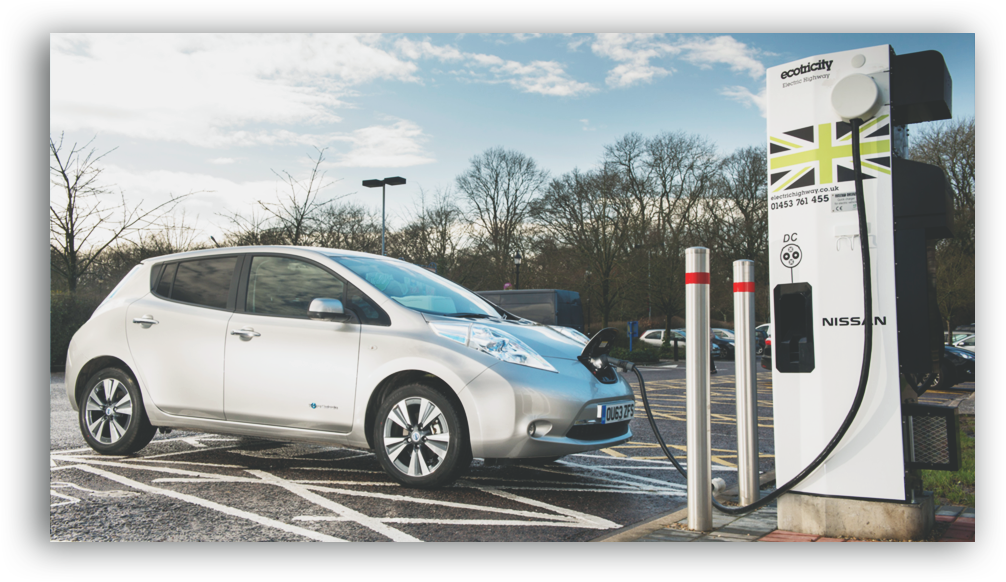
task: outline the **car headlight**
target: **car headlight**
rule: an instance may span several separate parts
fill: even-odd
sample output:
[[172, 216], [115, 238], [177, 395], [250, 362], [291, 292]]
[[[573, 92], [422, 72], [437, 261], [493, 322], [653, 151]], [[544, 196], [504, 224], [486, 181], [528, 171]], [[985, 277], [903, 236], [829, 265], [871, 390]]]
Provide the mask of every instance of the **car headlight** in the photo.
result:
[[558, 372], [555, 368], [522, 341], [510, 334], [481, 324], [466, 324], [451, 322], [439, 322], [430, 322], [431, 328], [440, 336], [490, 355], [502, 361], [549, 371]]

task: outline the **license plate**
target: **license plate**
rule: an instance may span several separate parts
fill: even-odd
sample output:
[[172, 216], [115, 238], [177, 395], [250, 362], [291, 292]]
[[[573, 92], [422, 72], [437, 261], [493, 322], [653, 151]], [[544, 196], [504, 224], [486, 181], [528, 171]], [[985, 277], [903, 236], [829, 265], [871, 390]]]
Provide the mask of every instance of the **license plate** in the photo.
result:
[[631, 420], [634, 416], [634, 403], [624, 403], [607, 405], [603, 404], [598, 406], [598, 418], [600, 423], [604, 424]]

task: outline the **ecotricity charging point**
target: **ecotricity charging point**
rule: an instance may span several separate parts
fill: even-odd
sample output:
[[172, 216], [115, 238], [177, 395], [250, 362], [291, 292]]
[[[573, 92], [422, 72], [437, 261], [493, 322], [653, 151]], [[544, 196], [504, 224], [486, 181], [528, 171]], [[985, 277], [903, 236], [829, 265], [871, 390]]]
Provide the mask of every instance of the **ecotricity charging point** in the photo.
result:
[[[919, 260], [934, 239], [949, 236], [946, 179], [920, 182], [917, 164], [907, 161], [907, 124], [950, 117], [950, 79], [941, 56], [933, 51], [898, 57], [885, 45], [812, 57], [767, 70], [769, 168], [768, 172], [770, 295], [772, 332], [776, 483], [785, 483], [809, 466], [829, 444], [853, 407], [862, 375], [868, 376], [862, 403], [850, 427], [825, 462], [778, 500], [779, 528], [825, 535], [910, 538], [931, 527], [933, 509], [913, 502], [916, 492], [908, 483], [906, 453], [913, 435], [905, 432], [900, 374], [925, 373], [942, 349], [932, 338], [940, 323], [931, 318], [932, 299], [925, 259]], [[868, 245], [873, 321], [865, 321], [863, 243]], [[866, 218], [867, 240], [861, 240], [854, 167], [859, 165]], [[864, 328], [872, 323], [872, 353], [864, 354]], [[853, 160], [853, 132], [858, 129], [859, 159]], [[914, 264], [910, 274], [895, 261]], [[915, 289], [908, 286], [921, 277], [922, 284]]]

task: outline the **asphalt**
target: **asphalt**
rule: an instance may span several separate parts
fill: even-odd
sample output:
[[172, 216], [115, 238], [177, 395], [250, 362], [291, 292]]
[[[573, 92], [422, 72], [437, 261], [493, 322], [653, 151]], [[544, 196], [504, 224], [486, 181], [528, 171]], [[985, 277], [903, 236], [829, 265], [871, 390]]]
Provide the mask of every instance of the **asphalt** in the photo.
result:
[[[159, 436], [136, 458], [104, 459], [84, 447], [59, 374], [51, 376], [51, 539], [107, 541], [298, 540], [329, 537], [357, 541], [380, 540], [403, 533], [427, 541], [598, 541], [606, 542], [721, 541], [868, 541], [828, 539], [777, 530], [774, 504], [739, 519], [716, 515], [712, 532], [689, 532], [681, 489], [684, 483], [659, 452], [644, 413], [632, 422], [634, 437], [629, 443], [589, 454], [572, 456], [544, 467], [490, 467], [475, 463], [467, 477], [450, 489], [434, 493], [417, 493], [399, 490], [386, 480], [370, 454], [339, 448], [178, 432]], [[719, 497], [728, 502], [736, 493], [736, 439], [733, 412], [733, 362], [717, 362], [720, 372], [711, 378], [715, 476], [726, 478], [727, 488]], [[684, 362], [643, 367], [658, 427], [668, 443], [684, 443]], [[771, 375], [759, 368], [758, 385], [761, 481], [763, 488], [774, 486], [773, 417]], [[974, 541], [974, 508], [941, 507], [937, 516], [940, 541]], [[924, 395], [922, 402], [954, 406], [963, 414], [974, 415], [974, 383]], [[319, 522], [335, 501], [356, 518]], [[336, 471], [339, 480], [321, 479], [308, 473], [328, 474]], [[398, 532], [382, 527], [382, 523], [394, 524]]]
[[[777, 529], [777, 503], [773, 502], [760, 509], [743, 516], [729, 516], [713, 511], [713, 530], [705, 532], [688, 530], [688, 508], [682, 508], [652, 517], [630, 527], [596, 538], [595, 542], [880, 542], [893, 540], [834, 538]], [[946, 505], [936, 507], [936, 523], [931, 542], [975, 542], [975, 508]], [[964, 383], [944, 391], [929, 391], [920, 398], [920, 402], [947, 406], [957, 408], [959, 415], [975, 416], [975, 394], [974, 383]], [[659, 365], [647, 366], [649, 370], [672, 369], [684, 372], [683, 362], [664, 362]], [[721, 501], [738, 502], [735, 486], [716, 496]], [[761, 481], [763, 494], [769, 494], [774, 488], [765, 488], [766, 483], [774, 483], [774, 471], [762, 475]]]

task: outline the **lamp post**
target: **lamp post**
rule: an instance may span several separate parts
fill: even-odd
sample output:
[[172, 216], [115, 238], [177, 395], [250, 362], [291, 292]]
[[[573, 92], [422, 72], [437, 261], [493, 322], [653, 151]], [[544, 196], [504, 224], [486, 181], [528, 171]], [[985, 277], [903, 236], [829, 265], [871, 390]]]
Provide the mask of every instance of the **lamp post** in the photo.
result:
[[364, 180], [361, 185], [369, 188], [382, 187], [382, 256], [386, 255], [385, 244], [385, 185], [402, 185], [406, 183], [406, 179], [401, 177], [391, 177], [381, 180], [376, 179]]
[[585, 288], [586, 295], [585, 302], [587, 313], [587, 335], [589, 335], [591, 326], [590, 321], [590, 277], [592, 273], [589, 269], [585, 271], [586, 289]]
[[515, 289], [518, 290], [520, 289], [519, 282], [519, 278], [520, 266], [522, 261], [522, 257], [518, 251], [513, 258], [516, 269], [516, 278]]

